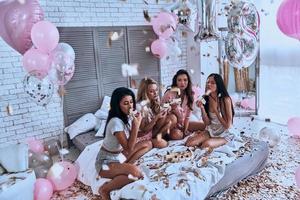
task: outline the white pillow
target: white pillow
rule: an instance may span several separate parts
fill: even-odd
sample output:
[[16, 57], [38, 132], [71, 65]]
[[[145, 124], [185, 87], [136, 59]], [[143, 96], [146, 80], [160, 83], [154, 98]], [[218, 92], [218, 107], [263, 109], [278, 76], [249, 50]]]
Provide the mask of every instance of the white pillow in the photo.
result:
[[11, 145], [4, 147], [0, 149], [0, 164], [5, 168], [7, 172], [19, 172], [24, 171], [28, 169], [28, 145], [26, 144], [11, 144]]
[[135, 97], [136, 99], [137, 97], [137, 95], [138, 89], [134, 88], [128, 88], [134, 93]]
[[110, 107], [110, 103], [111, 97], [107, 96], [106, 95], [103, 99], [102, 104], [100, 108], [95, 114], [96, 117], [100, 119], [104, 119], [106, 120], [108, 116], [108, 114]]
[[86, 132], [95, 128], [95, 126], [99, 123], [99, 119], [93, 114], [92, 113], [88, 113], [82, 116], [82, 117], [78, 119], [72, 124], [64, 129], [64, 131], [68, 133], [70, 137], [70, 139], [72, 139], [78, 135], [82, 133]]
[[95, 131], [97, 127], [98, 128], [97, 131], [98, 132], [94, 135], [97, 137], [104, 137], [104, 131], [106, 123], [106, 120], [100, 120], [100, 121], [97, 125], [95, 129]]

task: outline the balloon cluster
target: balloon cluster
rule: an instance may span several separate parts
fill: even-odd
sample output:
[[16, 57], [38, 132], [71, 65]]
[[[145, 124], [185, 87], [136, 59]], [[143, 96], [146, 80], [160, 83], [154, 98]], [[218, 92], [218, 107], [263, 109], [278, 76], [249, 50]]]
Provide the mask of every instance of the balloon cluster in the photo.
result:
[[157, 16], [152, 19], [151, 22], [154, 31], [158, 36], [159, 38], [152, 42], [151, 47], [151, 51], [153, 55], [159, 58], [163, 58], [168, 54], [166, 53], [171, 52], [167, 42], [171, 36], [172, 36], [175, 31], [177, 26], [177, 22], [175, 17], [170, 13], [166, 12], [160, 12]]
[[44, 17], [44, 13], [37, 0], [27, 0], [23, 2], [14, 0], [15, 1], [0, 1], [0, 35], [7, 44], [23, 55], [23, 67], [28, 73], [25, 77], [23, 84], [26, 92], [35, 103], [45, 106], [50, 100], [53, 94], [53, 84], [64, 85], [71, 79], [74, 73], [75, 67], [74, 63], [75, 59], [75, 53], [72, 47], [65, 43], [59, 43], [59, 33], [55, 25], [47, 21], [43, 21]]
[[61, 145], [59, 141], [54, 139], [45, 142], [45, 144], [38, 140], [34, 139], [27, 140], [29, 148], [29, 157], [28, 159], [29, 167], [33, 169], [37, 178], [35, 184], [34, 195], [34, 199], [39, 200], [50, 200], [53, 193], [53, 191], [59, 191], [63, 190], [67, 188], [73, 184], [76, 178], [78, 173], [78, 167], [71, 163], [66, 161], [62, 161], [53, 163], [52, 156], [58, 155]]
[[227, 20], [229, 31], [225, 43], [225, 52], [227, 56], [229, 61], [234, 67], [238, 68], [247, 67], [251, 65], [254, 61], [257, 55], [259, 46], [258, 42], [259, 36], [258, 37], [259, 31], [260, 20], [258, 12], [253, 4], [248, 2], [238, 1], [237, 3], [233, 3], [232, 7], [229, 12]]

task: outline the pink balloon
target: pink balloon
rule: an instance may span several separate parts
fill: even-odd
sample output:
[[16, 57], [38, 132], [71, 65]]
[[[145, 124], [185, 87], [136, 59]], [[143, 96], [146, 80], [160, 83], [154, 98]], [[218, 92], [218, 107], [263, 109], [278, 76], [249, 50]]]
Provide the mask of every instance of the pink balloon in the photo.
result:
[[248, 107], [253, 110], [255, 109], [256, 105], [256, 101], [255, 96], [253, 96], [249, 98], [248, 101]]
[[3, 6], [4, 5], [12, 2], [16, 0], [0, 0], [0, 6]]
[[32, 26], [39, 21], [43, 20], [44, 16], [43, 11], [39, 4], [38, 0], [26, 0], [24, 4], [22, 4], [15, 0], [16, 1], [6, 1], [0, 4], [0, 35], [6, 43], [20, 53], [23, 54], [32, 47], [31, 32]]
[[249, 99], [243, 99], [241, 102], [241, 106], [246, 109], [249, 107], [248, 100]]
[[166, 39], [170, 37], [174, 32], [176, 28], [177, 22], [176, 24], [176, 20], [172, 14], [166, 12], [162, 12], [158, 14], [157, 17], [154, 17], [151, 22], [154, 32], [160, 37], [164, 39]]
[[255, 98], [255, 96], [252, 96], [252, 97], [245, 99], [244, 98], [241, 102], [241, 106], [246, 109], [250, 109], [254, 110], [256, 106], [255, 103], [256, 103]]
[[23, 57], [23, 65], [25, 69], [28, 73], [33, 72], [33, 71], [37, 73], [34, 74], [39, 74], [38, 77], [39, 79], [43, 79], [48, 73], [49, 69], [50, 71], [49, 55], [45, 53], [38, 51], [40, 50], [34, 49], [32, 48], [25, 53]]
[[151, 50], [154, 55], [159, 58], [163, 58], [166, 55], [167, 51], [167, 45], [163, 39], [158, 39], [154, 41], [153, 41], [151, 45]]
[[49, 53], [54, 49], [55, 49], [58, 44], [59, 38], [59, 33], [55, 25], [50, 22], [46, 21], [40, 21], [33, 26], [31, 32], [31, 36], [33, 44], [37, 47], [36, 48], [45, 53]]
[[44, 151], [44, 147], [43, 143], [39, 140], [37, 140], [33, 138], [29, 138], [27, 141], [28, 147], [29, 145], [29, 150], [30, 150], [36, 153], [43, 153]]
[[69, 162], [65, 161], [61, 161], [56, 163], [50, 168], [48, 172], [47, 179], [51, 181], [53, 185], [55, 191], [60, 191], [65, 189], [72, 185], [76, 179], [78, 172], [76, 166]]
[[50, 200], [52, 196], [53, 192], [53, 188], [52, 184], [49, 180], [42, 178], [38, 178], [35, 183], [34, 194], [34, 200]]
[[294, 118], [290, 118], [287, 123], [287, 125], [290, 135], [296, 137], [300, 137], [300, 117], [292, 117]]
[[299, 166], [296, 171], [295, 174], [296, 183], [299, 189], [300, 189], [300, 166]]
[[300, 38], [300, 23], [298, 23], [300, 20], [299, 9], [300, 11], [300, 1], [298, 0], [285, 0], [284, 2], [283, 0], [277, 12], [277, 24], [279, 28], [284, 34], [288, 36], [299, 40]]

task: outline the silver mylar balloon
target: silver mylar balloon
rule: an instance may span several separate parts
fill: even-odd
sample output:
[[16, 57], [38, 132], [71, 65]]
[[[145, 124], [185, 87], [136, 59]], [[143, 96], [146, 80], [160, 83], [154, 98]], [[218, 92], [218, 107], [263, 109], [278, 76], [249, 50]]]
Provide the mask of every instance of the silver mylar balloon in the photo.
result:
[[256, 59], [259, 47], [259, 44], [254, 36], [250, 34], [246, 33], [244, 34], [243, 34], [241, 38], [243, 50], [243, 66], [246, 67], [250, 66], [255, 60]]
[[255, 36], [257, 40], [258, 35], [260, 23], [260, 19], [259, 14], [256, 8], [252, 3], [248, 2], [238, 1], [239, 2], [233, 4], [232, 8], [229, 12], [228, 18], [227, 19], [228, 27], [231, 32], [242, 34], [244, 32], [246, 32], [254, 36]]
[[202, 18], [201, 21], [199, 28], [197, 35], [193, 38], [197, 41], [210, 38], [217, 38], [219, 37], [216, 31], [216, 1], [214, 0], [202, 0], [201, 3]]
[[38, 166], [42, 166], [40, 165], [47, 167], [45, 168], [49, 168], [53, 165], [53, 161], [51, 157], [45, 153], [35, 153], [31, 151], [29, 151], [29, 167], [32, 168], [36, 168]]
[[225, 41], [225, 52], [227, 57], [229, 61], [232, 66], [238, 68], [242, 68], [243, 66], [243, 46], [241, 38], [237, 35], [236, 34], [228, 33], [228, 34]]
[[259, 133], [259, 139], [268, 143], [270, 147], [274, 147], [275, 146], [280, 142], [280, 136], [276, 130], [272, 128], [266, 127], [265, 127], [261, 129]]
[[47, 174], [48, 174], [49, 168], [45, 166], [41, 165], [39, 166], [38, 166], [34, 168], [33, 169], [35, 173], [37, 179], [38, 178], [46, 178]]
[[163, 8], [165, 11], [173, 13], [173, 15], [176, 15], [176, 19], [178, 22], [180, 24], [187, 28], [193, 32], [195, 32], [197, 16], [197, 7], [195, 3], [191, 1], [187, 0], [180, 0], [176, 2], [175, 3]]
[[54, 87], [53, 85], [47, 77], [41, 80], [36, 77], [35, 72], [31, 72], [25, 76], [23, 83], [24, 89], [26, 94], [28, 94], [31, 100], [35, 102], [37, 104], [42, 106], [46, 106], [50, 101], [52, 97], [54, 89]]

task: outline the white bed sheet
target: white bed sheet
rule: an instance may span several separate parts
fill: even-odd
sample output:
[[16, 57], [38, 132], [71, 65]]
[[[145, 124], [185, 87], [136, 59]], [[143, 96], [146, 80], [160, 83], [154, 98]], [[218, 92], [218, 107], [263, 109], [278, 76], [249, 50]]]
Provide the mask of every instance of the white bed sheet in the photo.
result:
[[[184, 140], [170, 142], [169, 147], [162, 149], [153, 149], [149, 152], [139, 159], [137, 163], [144, 173], [144, 179], [136, 181], [123, 187], [122, 189], [111, 192], [111, 197], [113, 200], [122, 198], [131, 199], [149, 199], [156, 198], [161, 200], [166, 199], [178, 200], [183, 199], [198, 200], [205, 199], [211, 188], [223, 177], [225, 170], [225, 166], [236, 159], [234, 152], [244, 145], [241, 140], [235, 140], [221, 147], [214, 149], [214, 151], [207, 156], [208, 160], [205, 165], [202, 165], [204, 156], [208, 154], [206, 150], [189, 148], [184, 146]], [[86, 147], [76, 161], [80, 165], [80, 170], [78, 176], [78, 180], [87, 185], [91, 186], [93, 193], [98, 195], [98, 190], [101, 185], [110, 180], [108, 179], [98, 177], [95, 167], [95, 162], [97, 154], [102, 144], [102, 140]], [[179, 159], [179, 161], [174, 163], [165, 161], [167, 153], [171, 154], [177, 152], [190, 152], [188, 158]], [[121, 156], [120, 160], [125, 160], [125, 156]]]

